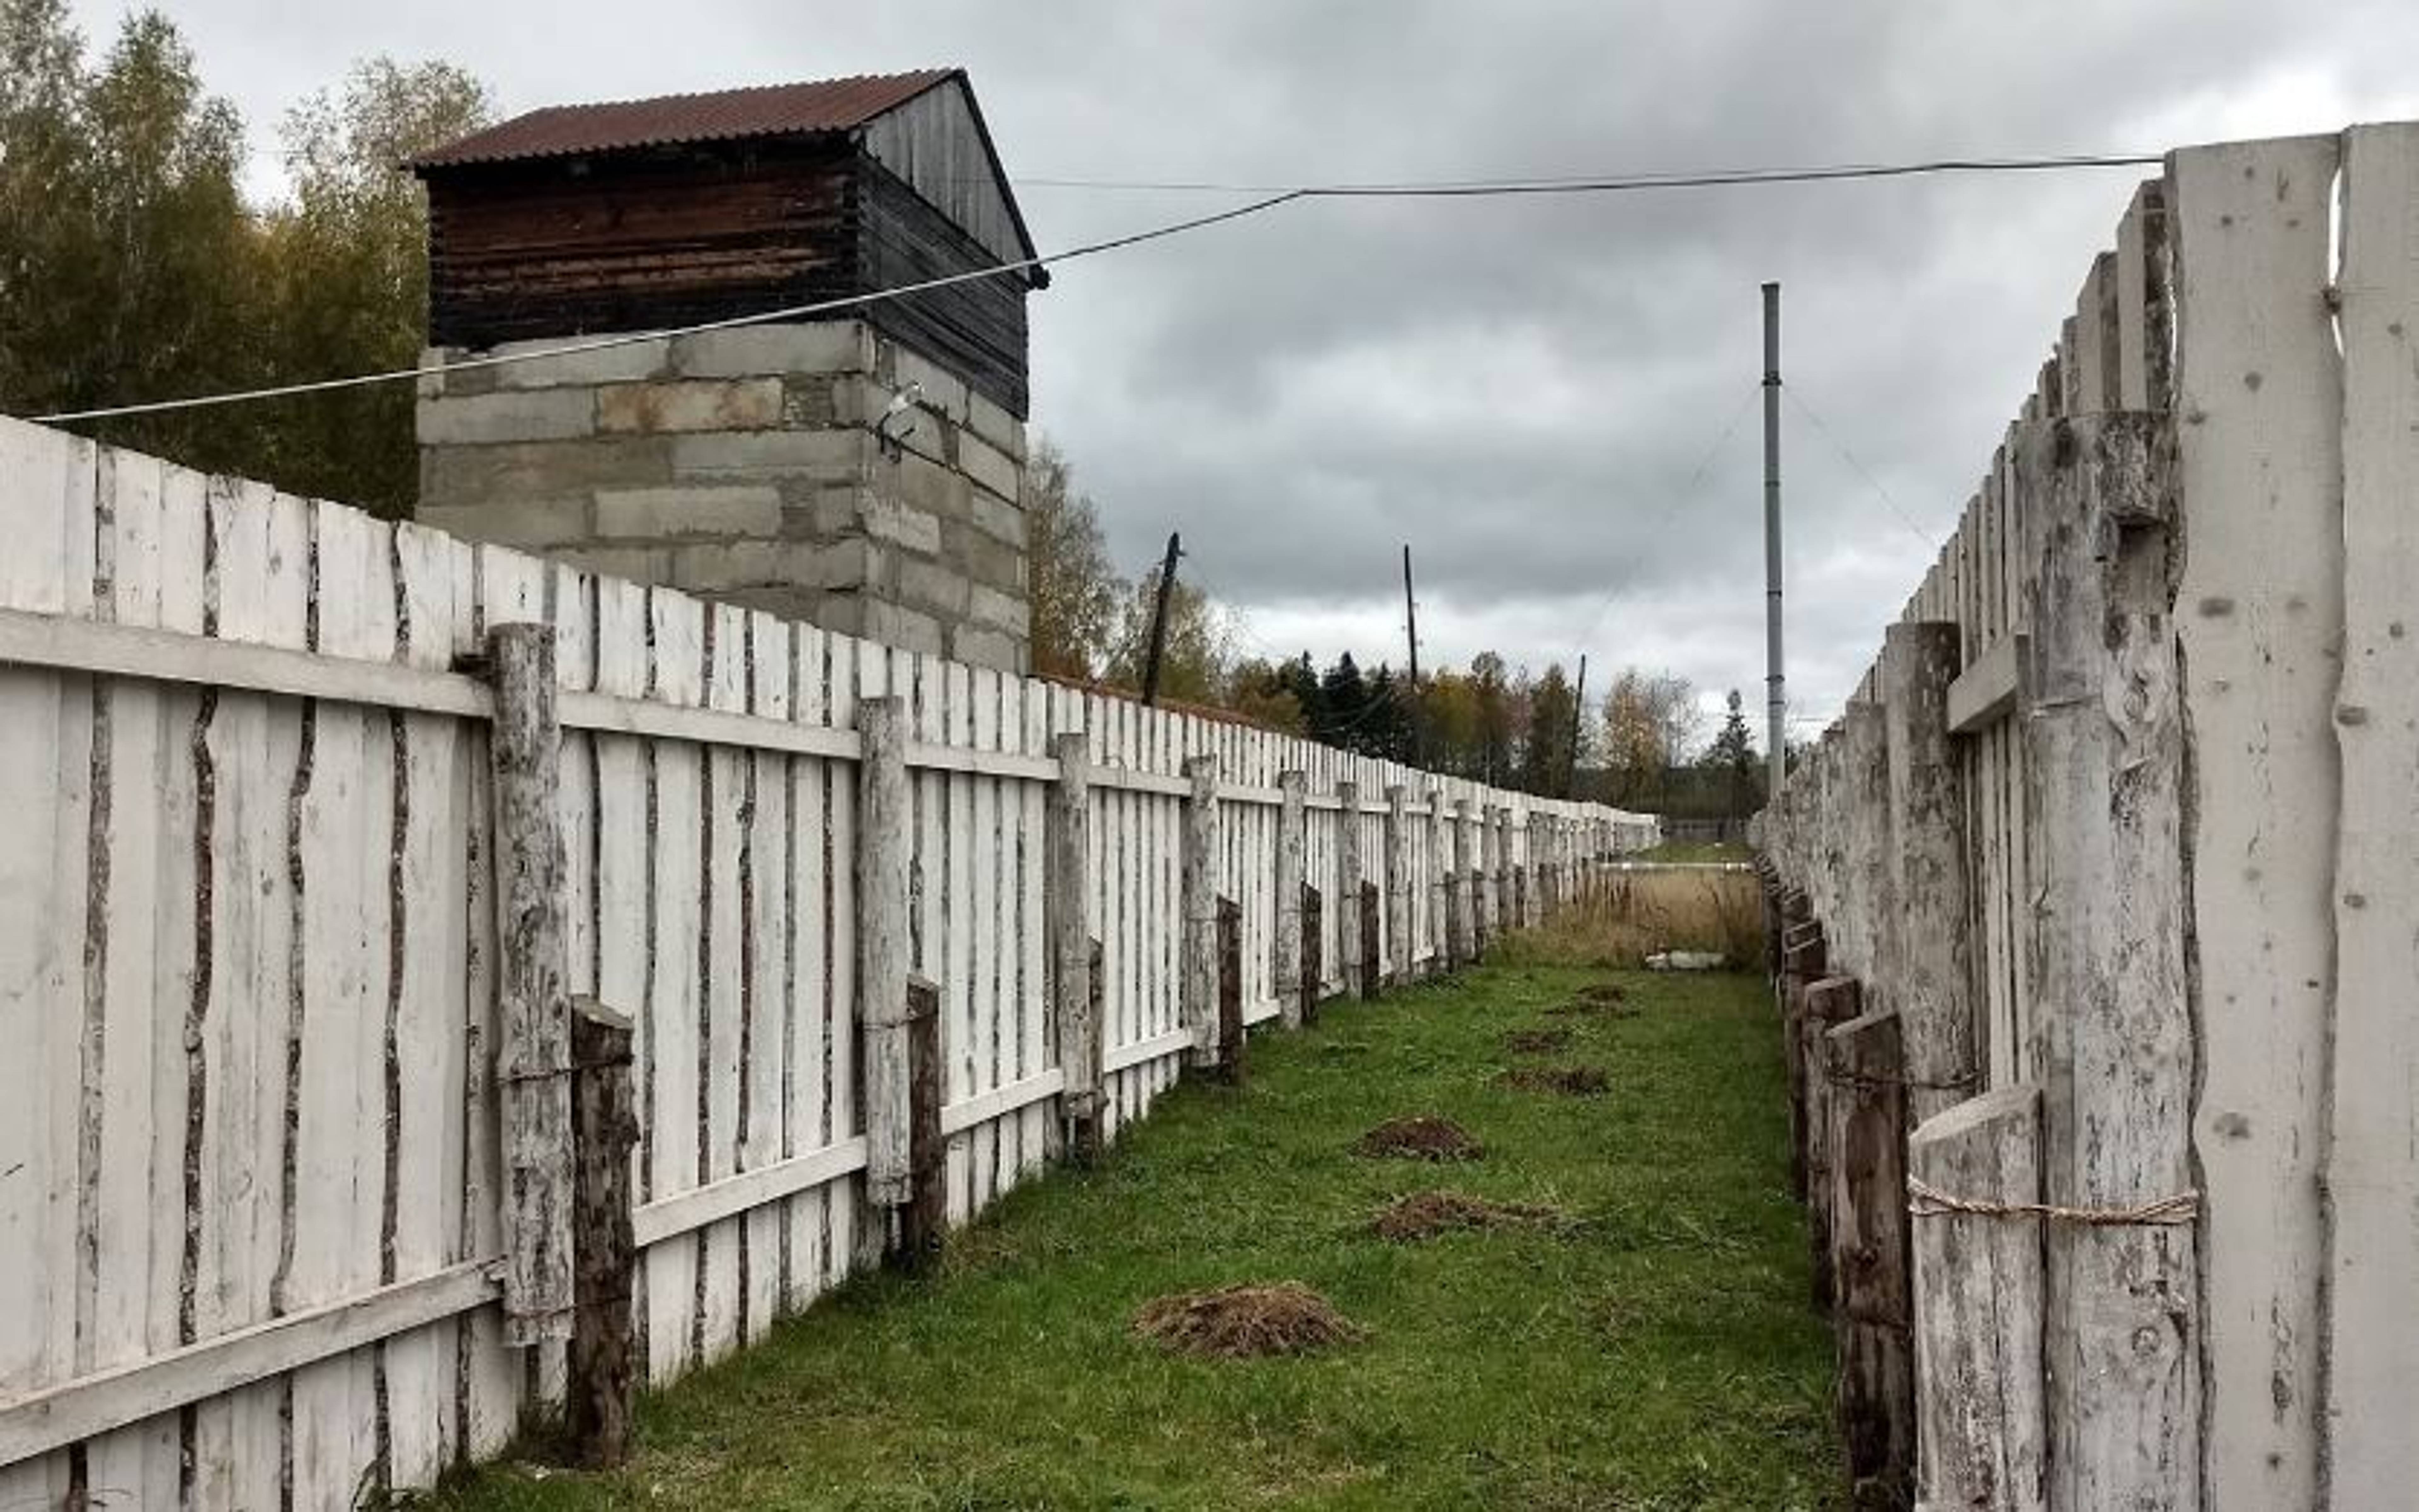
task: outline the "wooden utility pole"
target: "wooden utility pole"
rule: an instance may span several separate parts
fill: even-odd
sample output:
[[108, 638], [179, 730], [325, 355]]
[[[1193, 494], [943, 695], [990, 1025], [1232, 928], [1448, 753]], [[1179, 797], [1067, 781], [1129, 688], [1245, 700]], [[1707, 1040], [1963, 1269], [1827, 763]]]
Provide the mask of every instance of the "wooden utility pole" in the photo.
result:
[[1582, 653], [1579, 659], [1574, 696], [1574, 712], [1571, 722], [1571, 740], [1561, 796], [1567, 798], [1572, 795], [1585, 718], [1585, 700], [1588, 666], [1587, 655]]
[[1179, 533], [1172, 532], [1168, 539], [1158, 584], [1142, 689], [1142, 702], [1145, 706], [1155, 706], [1162, 667], [1168, 615], [1179, 559], [1181, 554]]
[[1783, 591], [1780, 447], [1780, 285], [1775, 281], [1762, 285], [1764, 359], [1764, 520], [1766, 575], [1768, 805], [1780, 791], [1786, 775], [1785, 736], [1786, 726], [1782, 604]]
[[1410, 765], [1421, 765], [1423, 745], [1423, 723], [1421, 711], [1416, 603], [1414, 596], [1410, 546], [1406, 542], [1402, 548], [1409, 678]]

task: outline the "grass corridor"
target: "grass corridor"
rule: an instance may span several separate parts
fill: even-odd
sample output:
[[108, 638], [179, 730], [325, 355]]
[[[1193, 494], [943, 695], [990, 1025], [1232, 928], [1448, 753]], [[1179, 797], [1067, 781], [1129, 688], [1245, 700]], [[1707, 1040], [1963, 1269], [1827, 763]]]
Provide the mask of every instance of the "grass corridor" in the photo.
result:
[[[1749, 1508], [1820, 1507], [1837, 1502], [1827, 1330], [1809, 1312], [1802, 1221], [1785, 1190], [1785, 1103], [1777, 1032], [1759, 979], [1495, 966], [1364, 1004], [1333, 1004], [1315, 1031], [1255, 1039], [1248, 1088], [1187, 1088], [1163, 1101], [1095, 1173], [1061, 1173], [1012, 1196], [963, 1234], [935, 1281], [863, 1280], [779, 1328], [766, 1343], [645, 1402], [634, 1462], [609, 1476], [496, 1465], [436, 1499], [454, 1508]], [[1154, 1296], [1240, 1282], [1290, 1280], [1317, 1288], [1369, 1333], [1359, 1343], [1300, 1358], [1203, 1362], [1170, 1356], [1129, 1333], [1132, 1314]], [[1368, 1230], [1375, 1211], [1396, 1196], [1436, 1186], [1559, 1209], [1575, 1221], [1390, 1243]], [[1442, 1165], [1357, 1158], [1347, 1149], [1372, 1124], [1422, 1111], [1458, 1120], [1487, 1147], [1483, 1161]], [[1507, 1066], [1546, 1062], [1598, 1064], [1611, 1074], [1606, 1096], [1559, 1098], [1499, 1086]], [[1612, 980], [1629, 994], [1620, 1015], [1550, 1015], [1581, 987]], [[1568, 1047], [1543, 1057], [1506, 1049], [1507, 1029], [1571, 1028]]]

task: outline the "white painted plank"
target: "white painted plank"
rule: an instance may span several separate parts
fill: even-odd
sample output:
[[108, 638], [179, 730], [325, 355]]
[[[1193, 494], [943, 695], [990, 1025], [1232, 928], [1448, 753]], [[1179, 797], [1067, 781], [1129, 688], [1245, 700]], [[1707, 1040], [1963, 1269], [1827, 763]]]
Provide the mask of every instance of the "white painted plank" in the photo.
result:
[[2310, 839], [2338, 810], [2339, 779], [2331, 714], [2343, 625], [2342, 382], [2327, 298], [2332, 280], [2330, 224], [2338, 141], [2330, 135], [2183, 152], [2172, 159], [2180, 321], [2180, 485], [2188, 551], [2175, 598], [2197, 798], [2189, 845], [2202, 1045], [2193, 1141], [2209, 1203], [2203, 1221], [2209, 1479], [2246, 1504], [2306, 1505], [2319, 1487], [2320, 1176], [2334, 941], [2332, 853]]
[[2410, 885], [2419, 844], [2419, 646], [2405, 605], [2419, 561], [2419, 463], [2411, 441], [2419, 429], [2419, 131], [2405, 126], [2356, 127], [2346, 136], [2341, 326], [2344, 370], [2345, 664], [2334, 718], [2343, 774], [2333, 919], [2338, 946], [2333, 1051], [2334, 1102], [2324, 1171], [2332, 1247], [2326, 1278], [2332, 1303], [2320, 1349], [2330, 1363], [2326, 1458], [2336, 1506], [2392, 1505], [2419, 1485], [2419, 1444], [2410, 1428], [2419, 1399], [2419, 1336], [2407, 1325], [2419, 1287], [2419, 1022], [2411, 1010], [2411, 983], [2419, 978], [2419, 892]]
[[[650, 1145], [645, 1198], [655, 1202], [699, 1186], [701, 1103], [698, 1077], [701, 1001], [697, 945], [703, 927], [701, 888], [701, 751], [683, 744], [657, 741], [650, 747], [655, 786], [654, 923], [643, 1071], [648, 1090], [643, 1101]], [[660, 1384], [675, 1379], [695, 1364], [700, 1241], [691, 1233], [646, 1246], [644, 1257], [649, 1382]], [[652, 594], [655, 696], [682, 707], [700, 704], [704, 691], [701, 606], [683, 596], [656, 589]]]

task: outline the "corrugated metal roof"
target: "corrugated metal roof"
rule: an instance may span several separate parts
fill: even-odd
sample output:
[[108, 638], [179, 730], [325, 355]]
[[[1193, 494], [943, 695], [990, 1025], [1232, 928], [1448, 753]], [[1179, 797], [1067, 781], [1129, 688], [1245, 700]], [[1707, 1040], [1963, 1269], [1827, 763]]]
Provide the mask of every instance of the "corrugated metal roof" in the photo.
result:
[[465, 164], [556, 157], [672, 144], [848, 131], [963, 71], [954, 68], [886, 75], [871, 75], [612, 102], [545, 107], [474, 133], [412, 160], [416, 172]]

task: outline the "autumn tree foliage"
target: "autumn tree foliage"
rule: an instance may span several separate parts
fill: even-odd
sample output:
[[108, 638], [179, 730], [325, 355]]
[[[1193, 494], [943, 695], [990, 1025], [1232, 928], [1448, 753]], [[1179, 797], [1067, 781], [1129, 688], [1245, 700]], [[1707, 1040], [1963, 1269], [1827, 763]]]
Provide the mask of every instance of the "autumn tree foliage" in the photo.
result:
[[[0, 0], [0, 411], [35, 416], [414, 366], [425, 327], [425, 209], [404, 159], [484, 123], [492, 109], [485, 86], [451, 64], [371, 61], [294, 110], [278, 132], [286, 181], [280, 193], [248, 197], [244, 173], [253, 145], [234, 106], [208, 92], [177, 27], [159, 10], [130, 14], [108, 48], [95, 56], [59, 0]], [[240, 472], [295, 492], [338, 498], [393, 515], [408, 513], [418, 489], [412, 385], [405, 382], [249, 404], [240, 411], [195, 408], [82, 426], [90, 434], [208, 471]]]

